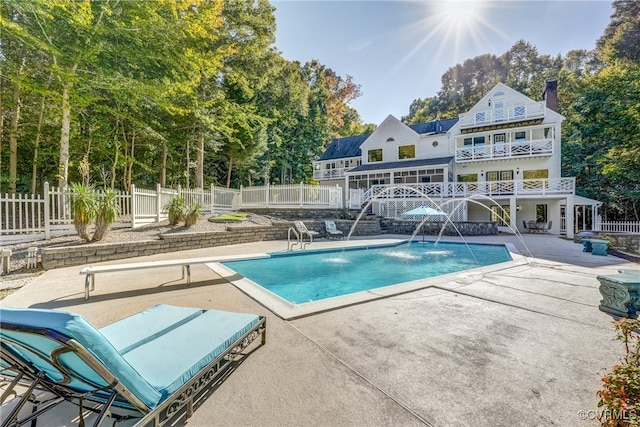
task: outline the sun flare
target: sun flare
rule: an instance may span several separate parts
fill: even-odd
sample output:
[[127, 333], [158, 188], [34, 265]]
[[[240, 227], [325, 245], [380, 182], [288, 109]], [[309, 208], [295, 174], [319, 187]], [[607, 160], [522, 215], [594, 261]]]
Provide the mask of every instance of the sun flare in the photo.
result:
[[472, 31], [475, 24], [483, 20], [483, 6], [481, 2], [477, 1], [460, 1], [448, 0], [435, 3], [436, 16], [444, 28], [454, 29], [457, 32]]

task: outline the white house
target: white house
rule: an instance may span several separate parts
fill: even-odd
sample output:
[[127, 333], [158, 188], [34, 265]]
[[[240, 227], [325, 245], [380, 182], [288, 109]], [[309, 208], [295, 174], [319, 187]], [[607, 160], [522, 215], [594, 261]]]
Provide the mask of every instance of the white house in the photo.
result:
[[407, 125], [390, 115], [370, 134], [341, 138], [332, 141], [318, 161], [314, 162], [314, 178], [324, 184], [336, 184], [344, 187], [348, 206], [358, 209], [370, 202], [374, 212], [383, 216], [397, 217], [418, 204], [426, 203], [438, 207], [459, 221], [497, 221], [504, 231], [517, 229], [525, 233], [525, 227], [547, 228], [547, 232], [573, 237], [577, 231], [593, 228], [600, 202], [575, 195], [575, 178], [561, 176], [561, 128], [564, 117], [557, 112], [557, 80], [548, 80], [542, 101], [535, 101], [499, 82], [473, 108], [456, 119], [440, 120], [414, 125]]

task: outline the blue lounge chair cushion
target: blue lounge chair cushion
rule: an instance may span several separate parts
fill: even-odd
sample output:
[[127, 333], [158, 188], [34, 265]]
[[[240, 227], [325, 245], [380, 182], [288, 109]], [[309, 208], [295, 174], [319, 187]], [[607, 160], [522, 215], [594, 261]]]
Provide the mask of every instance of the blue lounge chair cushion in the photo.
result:
[[[260, 319], [257, 315], [163, 305], [156, 306], [97, 330], [81, 316], [60, 311], [31, 309], [0, 308], [0, 320], [4, 323], [24, 326], [24, 332], [3, 328], [0, 337], [22, 345], [11, 344], [12, 350], [45, 372], [54, 380], [63, 380], [60, 370], [38, 354], [49, 355], [59, 345], [45, 336], [53, 334], [58, 334], [75, 340], [88, 350], [149, 408], [155, 407], [191, 379], [203, 368], [226, 350], [247, 332], [259, 323]], [[60, 361], [72, 375], [69, 386], [77, 390], [89, 392], [108, 385], [99, 375], [73, 352], [65, 352], [60, 357]]]
[[[211, 310], [192, 309], [165, 305], [158, 305], [149, 309], [101, 329], [101, 332], [119, 348], [125, 360], [165, 398], [174, 392], [200, 370], [224, 351], [259, 322], [259, 316], [254, 315]], [[153, 339], [146, 338], [153, 335]]]
[[[130, 390], [146, 405], [151, 408], [155, 407], [162, 397], [162, 393], [155, 389], [130, 365], [123, 358], [105, 337], [82, 317], [78, 315], [60, 311], [32, 309], [21, 309], [0, 307], [0, 322], [23, 326], [29, 329], [52, 332], [75, 340], [87, 349], [101, 362]], [[48, 355], [55, 349], [56, 345], [42, 334], [38, 334], [10, 331], [3, 329], [1, 335], [4, 340], [6, 334], [7, 342], [14, 341], [24, 345], [19, 346], [11, 345], [12, 348], [38, 368], [46, 372], [53, 380], [62, 379], [60, 372], [43, 358], [37, 355], [38, 351]], [[96, 386], [92, 387], [86, 381], [92, 382], [99, 386], [108, 386], [105, 382], [86, 364], [73, 352], [67, 352], [62, 355], [59, 360], [74, 375], [69, 386], [79, 390], [90, 391], [95, 390]]]

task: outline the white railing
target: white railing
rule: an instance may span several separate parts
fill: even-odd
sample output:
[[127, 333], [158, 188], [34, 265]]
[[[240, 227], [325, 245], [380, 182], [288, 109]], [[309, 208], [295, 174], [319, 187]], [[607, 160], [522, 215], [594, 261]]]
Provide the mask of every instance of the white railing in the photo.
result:
[[609, 221], [607, 222], [601, 222], [597, 223], [595, 227], [595, 231], [603, 232], [624, 233], [636, 234], [640, 234], [640, 222], [618, 221]]
[[271, 185], [251, 187], [241, 187], [240, 192], [240, 206], [243, 208], [257, 207], [261, 208], [272, 207], [303, 208], [334, 208], [338, 209], [343, 207], [343, 203], [342, 188], [338, 186], [323, 186], [299, 184], [300, 185], [285, 185], [271, 186]]
[[476, 182], [459, 182], [439, 183], [375, 185], [366, 191], [355, 190], [349, 193], [352, 199], [348, 202], [351, 208], [360, 206], [371, 199], [429, 198], [434, 199], [458, 197], [469, 197], [475, 195], [497, 196], [502, 195], [536, 195], [571, 194], [575, 193], [575, 177], [565, 178], [518, 180]]
[[544, 101], [531, 103], [521, 104], [505, 104], [501, 109], [496, 107], [465, 113], [459, 115], [459, 124], [461, 129], [473, 127], [485, 126], [494, 124], [543, 118], [545, 117], [546, 107]]
[[534, 157], [539, 156], [548, 156], [553, 154], [553, 139], [543, 139], [541, 140], [519, 141], [511, 143], [499, 143], [469, 147], [464, 147], [456, 149], [455, 158], [456, 162], [481, 161], [495, 159], [522, 158], [524, 156]]
[[314, 170], [314, 179], [316, 180], [337, 179], [344, 178], [345, 172], [352, 168], [335, 168], [333, 169], [326, 169]]

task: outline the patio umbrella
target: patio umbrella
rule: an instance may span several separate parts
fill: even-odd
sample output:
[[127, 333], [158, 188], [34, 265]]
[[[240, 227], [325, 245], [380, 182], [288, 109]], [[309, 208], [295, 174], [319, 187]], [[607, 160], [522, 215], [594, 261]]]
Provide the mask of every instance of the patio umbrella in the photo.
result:
[[[447, 214], [437, 209], [427, 206], [423, 205], [418, 207], [411, 210], [407, 211], [402, 214], [404, 216], [419, 216], [423, 217], [432, 216], [445, 216]], [[424, 231], [423, 233], [423, 243], [424, 241]]]

